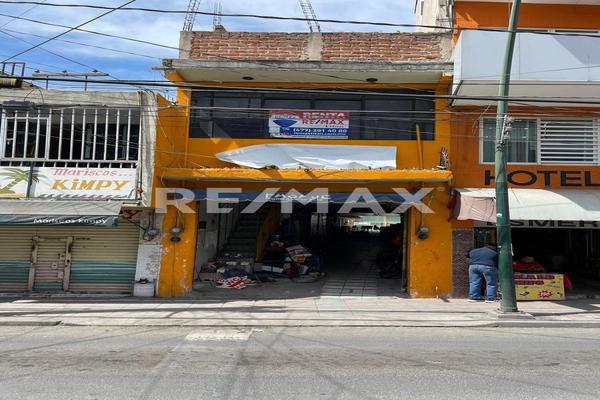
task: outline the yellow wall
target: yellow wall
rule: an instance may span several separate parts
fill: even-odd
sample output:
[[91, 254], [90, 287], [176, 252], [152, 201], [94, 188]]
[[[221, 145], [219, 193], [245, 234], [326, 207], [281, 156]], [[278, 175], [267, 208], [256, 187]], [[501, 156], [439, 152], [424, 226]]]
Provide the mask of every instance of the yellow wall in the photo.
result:
[[[451, 223], [449, 219], [449, 210], [448, 206], [449, 196], [447, 190], [442, 191], [434, 190], [431, 195], [427, 197], [425, 202], [436, 213], [432, 214], [421, 214], [416, 208], [411, 208], [409, 219], [409, 245], [408, 250], [409, 254], [408, 261], [409, 268], [408, 277], [408, 290], [410, 295], [415, 298], [448, 297], [451, 291], [452, 273], [452, 242]], [[422, 225], [430, 228], [429, 238], [424, 240], [417, 238], [418, 227]]]
[[[157, 141], [157, 159], [155, 174], [159, 186], [200, 188], [209, 186], [217, 187], [237, 186], [249, 191], [260, 191], [267, 187], [279, 187], [283, 190], [294, 189], [304, 191], [314, 190], [316, 183], [291, 184], [267, 183], [222, 183], [218, 186], [213, 183], [160, 182], [161, 171], [168, 168], [236, 167], [214, 158], [215, 153], [241, 147], [265, 143], [297, 143], [396, 146], [398, 169], [418, 169], [419, 162], [417, 141], [329, 140], [234, 139], [188, 139], [189, 110], [190, 100], [189, 92], [181, 90], [178, 96], [178, 108], [164, 110], [162, 114], [170, 117], [162, 119], [167, 136]], [[431, 229], [430, 238], [426, 240], [416, 238], [416, 229], [421, 220], [419, 211], [411, 211], [409, 242], [409, 292], [414, 297], [445, 297], [449, 295], [451, 283], [451, 233], [448, 218], [448, 188], [442, 184], [425, 184], [413, 182], [408, 184], [370, 183], [366, 184], [338, 183], [325, 185], [330, 191], [350, 192], [356, 187], [367, 187], [374, 192], [391, 192], [393, 187], [404, 187], [414, 192], [421, 186], [442, 187], [441, 191], [435, 189], [431, 206], [437, 214], [425, 216], [424, 223]], [[184, 295], [191, 291], [196, 247], [196, 229], [186, 229], [181, 242], [174, 244], [168, 240], [168, 233], [164, 238], [158, 294], [164, 297]], [[443, 112], [447, 110], [447, 100], [435, 100], [436, 110], [442, 112], [441, 117], [436, 120], [436, 135], [434, 141], [422, 141], [424, 168], [431, 169], [439, 165], [441, 148], [450, 149], [450, 120]], [[165, 233], [175, 224], [176, 214], [170, 207], [162, 228]], [[447, 94], [447, 84], [433, 85], [409, 85], [414, 88], [432, 89], [441, 94]], [[197, 223], [197, 214], [184, 216], [186, 226], [195, 227]], [[357, 89], [374, 89], [373, 85], [366, 86], [353, 84], [348, 86]], [[377, 88], [386, 89], [395, 88], [399, 85], [377, 85]], [[339, 87], [344, 85], [306, 85], [312, 87]], [[182, 80], [175, 75], [169, 75], [171, 80]]]
[[[160, 271], [158, 285], [158, 297], [173, 297], [184, 296], [192, 290], [195, 262], [198, 217], [198, 213], [178, 213], [174, 207], [169, 206], [165, 215], [162, 228], [162, 233], [163, 237], [162, 242], [163, 249], [161, 257]], [[177, 243], [173, 243], [170, 239], [172, 236], [168, 230], [174, 226], [178, 226], [184, 229], [183, 233], [179, 235], [181, 241]], [[189, 206], [197, 208], [193, 202]]]
[[[495, 114], [480, 108], [461, 110], [473, 112], [468, 114], [464, 114], [453, 123], [452, 154], [451, 161], [454, 179], [453, 183], [455, 187], [464, 188], [495, 187], [494, 180], [486, 180], [486, 174], [494, 176], [494, 164], [481, 164], [480, 159], [480, 117], [495, 118]], [[516, 164], [510, 163], [507, 169], [510, 179], [509, 186], [515, 188], [575, 189], [593, 189], [597, 190], [600, 186], [600, 167], [591, 165], [560, 165]], [[597, 114], [591, 113], [587, 114], [583, 109], [563, 110], [557, 110], [549, 108], [543, 109], [511, 108], [512, 115], [518, 118], [536, 117], [536, 114], [552, 115], [558, 118], [598, 118]]]

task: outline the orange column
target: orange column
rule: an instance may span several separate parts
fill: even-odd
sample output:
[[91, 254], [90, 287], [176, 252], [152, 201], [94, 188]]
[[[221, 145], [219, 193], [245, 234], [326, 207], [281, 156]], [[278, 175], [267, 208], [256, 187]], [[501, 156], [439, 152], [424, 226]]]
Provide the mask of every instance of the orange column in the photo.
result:
[[[163, 236], [162, 243], [162, 250], [160, 270], [158, 286], [158, 297], [174, 297], [183, 296], [192, 291], [195, 262], [196, 250], [198, 215], [197, 210], [197, 203], [189, 203], [190, 207], [194, 208], [196, 212], [192, 213], [182, 213], [177, 211], [175, 207], [168, 206], [164, 219], [162, 229]], [[181, 239], [179, 242], [174, 242], [170, 239], [174, 236], [169, 232], [172, 227], [179, 227], [183, 228], [183, 232], [177, 236]]]
[[[449, 197], [447, 190], [434, 189], [431, 195], [427, 196], [424, 201], [435, 213], [423, 215], [414, 207], [409, 210], [408, 257], [408, 291], [411, 297], [418, 298], [442, 298], [449, 297], [451, 292], [452, 270], [452, 241], [451, 224], [448, 219], [449, 215], [448, 203]], [[428, 239], [419, 239], [417, 235], [419, 226], [429, 227]]]

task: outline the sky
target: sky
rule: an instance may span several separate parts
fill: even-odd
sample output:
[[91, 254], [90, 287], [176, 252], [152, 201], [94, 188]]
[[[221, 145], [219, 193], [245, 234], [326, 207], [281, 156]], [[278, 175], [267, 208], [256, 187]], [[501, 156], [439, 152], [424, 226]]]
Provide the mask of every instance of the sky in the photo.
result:
[[[177, 51], [164, 48], [74, 31], [11, 60], [26, 62], [28, 76], [36, 70], [44, 73], [66, 71], [74, 73], [96, 70], [109, 73], [112, 78], [162, 80], [162, 73], [151, 69], [155, 66], [161, 66], [161, 58], [177, 58]], [[116, 11], [82, 27], [89, 30], [133, 38], [169, 46], [177, 47], [184, 14], [161, 14], [136, 11]], [[311, 0], [317, 16], [322, 19], [362, 20], [399, 23], [414, 23], [412, 0]], [[0, 56], [3, 60], [68, 29], [15, 19], [0, 15]], [[0, 14], [21, 17], [44, 22], [71, 26], [75, 26], [104, 13], [106, 10], [24, 4], [12, 4], [0, 2]], [[222, 13], [245, 13], [299, 17], [303, 15], [297, 0], [221, 0]], [[280, 21], [245, 18], [223, 17], [222, 23], [228, 31], [270, 31], [305, 32], [309, 29], [304, 21]], [[188, 0], [138, 0], [128, 6], [176, 10], [187, 10]], [[372, 26], [331, 24], [321, 23], [322, 31], [397, 31], [398, 29]], [[39, 0], [50, 4], [90, 4], [116, 7], [126, 2], [125, 0]], [[197, 15], [193, 30], [212, 30], [213, 17]], [[213, 12], [215, 0], [202, 0], [198, 11]], [[137, 54], [118, 53], [107, 49], [113, 49]], [[57, 84], [56, 88], [67, 88], [65, 84]]]

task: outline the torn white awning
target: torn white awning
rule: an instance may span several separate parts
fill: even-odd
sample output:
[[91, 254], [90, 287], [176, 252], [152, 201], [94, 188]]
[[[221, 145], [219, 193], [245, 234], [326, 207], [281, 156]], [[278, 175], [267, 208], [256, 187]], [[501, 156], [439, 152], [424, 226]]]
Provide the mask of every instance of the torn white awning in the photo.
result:
[[396, 169], [396, 146], [366, 146], [332, 145], [290, 144], [265, 144], [244, 147], [216, 154], [217, 159], [246, 167], [255, 168], [276, 167], [282, 169], [297, 169], [301, 168], [314, 169], [349, 170], [372, 169]]
[[[566, 221], [600, 221], [600, 190], [559, 190], [537, 189], [508, 189], [509, 196], [510, 216], [511, 220], [543, 220]], [[472, 220], [490, 222], [496, 222], [496, 206], [495, 189], [466, 189], [456, 189], [461, 194], [457, 205], [458, 209], [457, 220]]]
[[0, 200], [0, 225], [69, 225], [92, 226], [116, 226], [122, 203], [123, 202], [93, 201], [64, 201], [42, 200]]

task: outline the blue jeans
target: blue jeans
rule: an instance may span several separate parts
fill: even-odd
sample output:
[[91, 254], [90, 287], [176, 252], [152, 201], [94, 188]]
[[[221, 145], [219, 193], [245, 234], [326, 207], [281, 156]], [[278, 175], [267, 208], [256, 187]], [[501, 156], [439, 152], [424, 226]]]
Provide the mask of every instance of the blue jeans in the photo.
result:
[[486, 300], [497, 300], [498, 280], [498, 270], [494, 267], [483, 265], [474, 264], [469, 266], [469, 299], [481, 299], [481, 287], [482, 279], [484, 276], [486, 283]]

